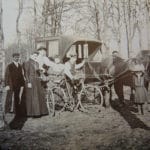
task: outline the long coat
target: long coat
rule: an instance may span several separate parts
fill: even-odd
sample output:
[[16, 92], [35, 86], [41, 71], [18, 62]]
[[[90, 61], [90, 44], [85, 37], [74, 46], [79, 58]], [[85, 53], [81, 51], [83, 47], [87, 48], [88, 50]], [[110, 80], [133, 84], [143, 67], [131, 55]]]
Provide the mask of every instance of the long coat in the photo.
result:
[[[38, 63], [30, 59], [26, 62], [24, 64], [24, 72], [26, 80], [26, 88], [25, 92], [26, 102], [27, 116], [39, 116], [48, 114], [48, 110], [47, 109], [45, 96], [44, 89], [41, 84], [41, 80], [38, 75], [37, 72], [38, 67]], [[27, 83], [31, 83], [32, 85], [32, 87], [30, 88], [27, 87]]]

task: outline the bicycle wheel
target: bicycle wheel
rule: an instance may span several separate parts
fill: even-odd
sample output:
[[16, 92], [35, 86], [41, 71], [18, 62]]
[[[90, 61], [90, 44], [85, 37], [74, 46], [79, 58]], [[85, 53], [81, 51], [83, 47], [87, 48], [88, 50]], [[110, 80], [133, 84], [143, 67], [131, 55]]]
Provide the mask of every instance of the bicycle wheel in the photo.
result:
[[59, 87], [55, 87], [57, 88], [53, 88], [52, 91], [53, 106], [54, 112], [57, 111], [63, 111], [65, 108], [65, 106], [67, 102], [67, 100], [66, 102], [67, 98], [63, 88]]
[[55, 109], [54, 96], [52, 90], [47, 90], [46, 98], [46, 102], [48, 110], [49, 115], [55, 116]]
[[85, 109], [90, 111], [91, 110], [95, 111], [96, 110], [101, 108], [103, 104], [103, 96], [101, 91], [98, 86], [90, 85], [85, 85], [82, 89], [80, 93], [78, 95], [78, 106], [82, 108], [80, 109], [83, 109], [84, 112]]

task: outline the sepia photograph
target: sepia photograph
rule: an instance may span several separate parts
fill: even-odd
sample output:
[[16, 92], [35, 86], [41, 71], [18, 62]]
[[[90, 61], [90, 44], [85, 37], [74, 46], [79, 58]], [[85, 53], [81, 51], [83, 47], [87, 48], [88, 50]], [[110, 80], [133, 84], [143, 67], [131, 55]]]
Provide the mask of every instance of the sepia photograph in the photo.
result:
[[150, 79], [150, 0], [0, 0], [0, 150], [150, 150], [150, 89], [149, 85]]

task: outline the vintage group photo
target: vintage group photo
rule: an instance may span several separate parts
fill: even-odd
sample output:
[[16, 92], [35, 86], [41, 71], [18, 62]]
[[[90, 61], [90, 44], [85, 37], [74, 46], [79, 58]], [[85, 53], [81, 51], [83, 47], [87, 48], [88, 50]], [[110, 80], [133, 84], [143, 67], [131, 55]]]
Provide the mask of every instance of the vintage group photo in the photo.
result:
[[150, 150], [150, 89], [149, 85], [150, 79], [150, 0], [0, 0], [0, 149], [4, 150]]

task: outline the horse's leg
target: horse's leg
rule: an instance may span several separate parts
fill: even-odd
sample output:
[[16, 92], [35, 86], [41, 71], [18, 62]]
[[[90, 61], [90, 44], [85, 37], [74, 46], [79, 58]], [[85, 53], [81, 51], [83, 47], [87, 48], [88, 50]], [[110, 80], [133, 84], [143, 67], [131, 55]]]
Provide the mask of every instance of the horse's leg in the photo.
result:
[[104, 87], [103, 91], [104, 103], [106, 108], [109, 108], [110, 106], [110, 94], [109, 87]]
[[133, 90], [134, 92], [134, 88], [132, 86], [131, 89], [130, 100], [133, 104], [135, 100], [135, 96]]
[[112, 98], [112, 85], [109, 85], [109, 89], [110, 95], [109, 100], [111, 104]]
[[122, 105], [124, 103], [124, 99], [123, 88], [123, 82], [120, 80], [116, 81], [114, 84], [114, 88], [117, 95], [119, 99], [119, 101]]
[[149, 81], [145, 80], [144, 81], [144, 85], [147, 91], [148, 91], [149, 83]]

